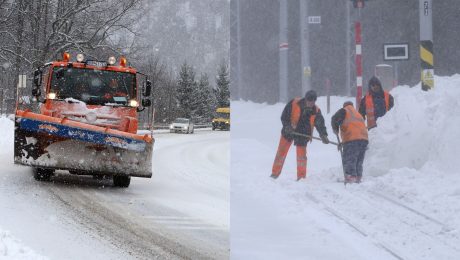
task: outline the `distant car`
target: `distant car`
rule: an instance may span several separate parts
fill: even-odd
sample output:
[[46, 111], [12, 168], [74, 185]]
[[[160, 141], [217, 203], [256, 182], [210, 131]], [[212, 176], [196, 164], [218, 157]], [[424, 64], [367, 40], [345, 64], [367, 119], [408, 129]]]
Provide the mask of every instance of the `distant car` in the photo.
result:
[[181, 132], [189, 134], [190, 133], [194, 133], [194, 124], [192, 120], [185, 118], [176, 118], [170, 126], [170, 132], [173, 133]]

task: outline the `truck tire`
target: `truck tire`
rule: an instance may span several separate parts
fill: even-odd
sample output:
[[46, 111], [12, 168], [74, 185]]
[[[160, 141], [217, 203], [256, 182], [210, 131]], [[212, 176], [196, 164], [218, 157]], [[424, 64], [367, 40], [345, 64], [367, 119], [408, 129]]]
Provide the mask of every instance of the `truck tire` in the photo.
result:
[[114, 175], [113, 178], [113, 183], [115, 187], [128, 187], [130, 184], [130, 176], [118, 175]]
[[34, 179], [38, 181], [50, 181], [52, 174], [53, 176], [54, 171], [50, 169], [39, 168], [35, 168], [33, 169], [34, 175]]

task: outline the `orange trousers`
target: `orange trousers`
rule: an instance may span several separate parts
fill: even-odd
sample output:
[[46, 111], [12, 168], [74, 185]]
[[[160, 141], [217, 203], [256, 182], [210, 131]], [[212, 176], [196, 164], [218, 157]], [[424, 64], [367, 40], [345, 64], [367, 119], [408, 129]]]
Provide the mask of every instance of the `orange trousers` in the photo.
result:
[[[292, 141], [289, 141], [282, 136], [281, 136], [278, 148], [275, 159], [273, 165], [272, 171], [272, 175], [278, 177], [281, 173], [286, 157], [292, 143]], [[306, 171], [307, 161], [306, 146], [296, 146], [297, 164], [297, 178], [305, 178], [307, 170]]]

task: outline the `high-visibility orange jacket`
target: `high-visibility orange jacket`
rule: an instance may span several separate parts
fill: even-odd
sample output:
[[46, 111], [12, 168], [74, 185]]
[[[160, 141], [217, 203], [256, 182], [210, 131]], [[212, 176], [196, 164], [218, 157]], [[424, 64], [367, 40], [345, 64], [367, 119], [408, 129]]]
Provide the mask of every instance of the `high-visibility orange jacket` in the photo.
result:
[[357, 140], [368, 140], [368, 132], [362, 116], [352, 105], [348, 105], [344, 108], [345, 112], [345, 116], [340, 126], [340, 132], [343, 144], [344, 143]]
[[375, 127], [377, 119], [385, 114], [392, 108], [394, 104], [394, 100], [392, 96], [386, 91], [382, 91], [378, 93], [373, 93], [370, 89], [367, 94], [362, 99], [360, 103], [359, 111], [363, 117], [367, 119], [367, 125], [368, 129]]
[[327, 135], [327, 131], [324, 123], [324, 119], [319, 108], [316, 105], [312, 108], [308, 108], [304, 105], [305, 103], [305, 99], [295, 98], [288, 103], [284, 109], [282, 114], [281, 119], [283, 125], [282, 134], [286, 139], [290, 140], [294, 140], [295, 144], [301, 146], [307, 144], [307, 139], [304, 137], [295, 136], [286, 132], [287, 127], [291, 128], [296, 132], [305, 135], [311, 136], [315, 127], [321, 136], [323, 135]]

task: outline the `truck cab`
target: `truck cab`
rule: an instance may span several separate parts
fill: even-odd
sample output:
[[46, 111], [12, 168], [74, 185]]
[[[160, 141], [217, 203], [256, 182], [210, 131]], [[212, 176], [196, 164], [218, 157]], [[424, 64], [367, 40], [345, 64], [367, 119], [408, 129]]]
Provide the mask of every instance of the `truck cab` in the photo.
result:
[[228, 107], [223, 107], [221, 108], [217, 108], [216, 113], [216, 115], [212, 121], [212, 130], [220, 129], [221, 130], [230, 130], [230, 108]]

